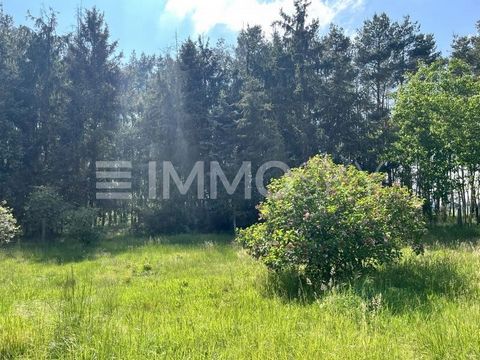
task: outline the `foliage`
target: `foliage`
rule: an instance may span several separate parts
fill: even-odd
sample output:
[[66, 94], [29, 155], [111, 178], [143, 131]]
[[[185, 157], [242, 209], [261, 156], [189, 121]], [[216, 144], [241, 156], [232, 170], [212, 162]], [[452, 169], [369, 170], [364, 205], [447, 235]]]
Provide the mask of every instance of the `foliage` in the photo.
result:
[[26, 202], [24, 224], [27, 235], [40, 235], [44, 231], [49, 234], [59, 234], [62, 230], [64, 222], [64, 212], [68, 209], [68, 205], [53, 187], [41, 186], [36, 188], [30, 193]]
[[399, 173], [401, 180], [409, 186], [415, 184], [417, 193], [425, 199], [426, 213], [437, 215], [446, 211], [446, 206], [450, 205], [454, 215], [457, 208], [460, 213], [459, 220], [468, 213], [465, 192], [469, 192], [471, 197], [469, 214], [478, 218], [477, 191], [477, 172], [480, 168], [480, 149], [479, 145], [480, 127], [480, 82], [469, 66], [462, 61], [452, 60], [449, 64], [439, 63], [421, 67], [398, 92], [393, 117], [396, 130], [396, 140], [389, 157], [401, 165]]
[[456, 36], [452, 45], [452, 57], [464, 61], [471, 67], [472, 71], [476, 74], [480, 74], [480, 20], [476, 24], [477, 34], [468, 36]]
[[19, 233], [20, 229], [15, 218], [12, 213], [11, 209], [7, 207], [5, 202], [0, 202], [0, 244], [7, 243], [13, 240], [18, 233]]
[[399, 257], [401, 248], [406, 245], [417, 245], [423, 229], [420, 209], [421, 201], [399, 186], [383, 187], [381, 183], [382, 177], [378, 175], [370, 175], [355, 168], [335, 165], [329, 157], [318, 156], [313, 158], [304, 166], [271, 183], [267, 199], [259, 205], [260, 218], [262, 222], [239, 232], [238, 241], [244, 245], [252, 256], [261, 260], [270, 268], [277, 271], [292, 271], [304, 276], [311, 281], [318, 281], [325, 284], [337, 280], [347, 279], [368, 268], [378, 265], [391, 262]]
[[153, 204], [147, 207], [142, 208], [139, 215], [140, 224], [136, 229], [137, 233], [142, 233], [148, 235], [167, 234], [187, 232], [189, 223], [185, 219], [185, 215], [180, 207], [170, 205], [172, 204]]
[[361, 105], [366, 111], [363, 121], [364, 130], [359, 134], [363, 137], [361, 154], [357, 156], [357, 162], [362, 165], [362, 169], [374, 171], [379, 164], [382, 154], [388, 149], [392, 139], [392, 129], [390, 119], [391, 95], [394, 90], [405, 81], [407, 73], [416, 71], [421, 62], [430, 64], [440, 56], [435, 51], [436, 46], [432, 35], [421, 33], [419, 23], [412, 22], [408, 16], [400, 23], [392, 21], [384, 12], [365, 21], [363, 26], [358, 32], [355, 40], [356, 50], [355, 56], [361, 82], [361, 91], [367, 99], [361, 101]]
[[98, 240], [100, 234], [98, 229], [95, 223], [97, 216], [98, 211], [92, 208], [83, 208], [74, 209], [67, 212], [65, 216], [65, 224], [64, 231], [66, 235], [83, 243], [88, 244], [94, 242]]

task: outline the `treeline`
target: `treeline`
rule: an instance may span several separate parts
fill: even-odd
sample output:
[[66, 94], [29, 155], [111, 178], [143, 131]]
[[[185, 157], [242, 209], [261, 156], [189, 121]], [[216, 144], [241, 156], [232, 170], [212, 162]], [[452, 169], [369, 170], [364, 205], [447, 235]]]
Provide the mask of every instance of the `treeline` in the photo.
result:
[[[0, 199], [6, 200], [20, 219], [31, 194], [38, 186], [49, 186], [72, 206], [98, 209], [98, 224], [127, 223], [150, 232], [201, 231], [223, 230], [248, 224], [256, 219], [255, 205], [261, 199], [258, 193], [246, 201], [241, 190], [232, 196], [221, 192], [217, 200], [209, 199], [208, 176], [202, 200], [194, 191], [186, 195], [174, 194], [169, 201], [148, 199], [148, 161], [171, 161], [183, 179], [187, 177], [196, 161], [218, 161], [231, 182], [244, 161], [251, 161], [253, 170], [268, 160], [284, 161], [290, 166], [298, 166], [315, 154], [328, 153], [338, 162], [356, 165], [367, 171], [385, 171], [388, 184], [400, 179], [415, 188], [413, 181], [399, 175], [406, 167], [417, 168], [414, 161], [405, 161], [402, 168], [400, 155], [390, 153], [399, 136], [398, 127], [392, 117], [393, 93], [406, 82], [408, 73], [415, 73], [421, 64], [432, 64], [440, 60], [433, 35], [422, 33], [419, 24], [407, 17], [397, 23], [383, 13], [365, 21], [354, 37], [333, 24], [325, 35], [320, 34], [318, 20], [308, 18], [308, 1], [296, 0], [294, 14], [280, 13], [269, 37], [259, 26], [249, 26], [240, 32], [233, 48], [222, 42], [213, 45], [203, 38], [185, 40], [175, 52], [156, 55], [132, 54], [127, 61], [111, 38], [102, 13], [95, 9], [79, 11], [76, 29], [70, 34], [58, 34], [56, 16], [53, 11], [32, 19], [32, 26], [15, 26], [10, 15], [0, 12], [0, 190]], [[96, 164], [97, 160], [126, 160], [132, 162], [133, 201], [96, 201]], [[462, 38], [454, 41], [454, 56], [467, 61], [473, 71], [478, 71], [480, 62], [478, 38]], [[421, 192], [425, 197], [434, 200], [431, 190]]]
[[424, 199], [424, 213], [434, 221], [447, 221], [448, 217], [456, 218], [457, 223], [480, 223], [478, 201], [480, 182], [480, 82], [475, 62], [468, 64], [458, 60], [452, 60], [447, 64], [437, 63], [427, 67], [423, 67], [414, 75], [409, 78], [408, 84], [399, 90], [393, 115], [393, 122], [397, 128], [396, 139], [389, 154], [391, 159], [395, 159], [399, 165], [396, 169], [397, 175], [402, 183], [414, 189], [417, 195]]

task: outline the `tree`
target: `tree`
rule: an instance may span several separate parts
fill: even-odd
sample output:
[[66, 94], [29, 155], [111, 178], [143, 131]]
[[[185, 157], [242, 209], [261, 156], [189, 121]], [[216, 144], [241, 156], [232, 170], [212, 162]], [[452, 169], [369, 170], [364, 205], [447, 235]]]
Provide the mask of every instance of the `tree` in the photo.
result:
[[14, 27], [13, 19], [3, 12], [3, 8], [0, 5], [0, 81], [2, 85], [0, 91], [0, 198], [5, 199], [17, 209], [21, 206], [21, 195], [24, 191], [24, 184], [19, 181], [23, 165], [22, 163], [24, 148], [23, 150], [22, 134], [19, 123], [21, 120], [21, 108], [15, 97], [15, 90], [19, 85], [18, 61], [23, 50], [21, 43], [21, 34], [18, 29]]
[[59, 147], [59, 131], [65, 118], [65, 105], [67, 101], [65, 91], [65, 70], [62, 62], [67, 39], [57, 34], [56, 30], [57, 24], [56, 15], [51, 9], [50, 13], [44, 14], [37, 18], [30, 16], [34, 24], [34, 31], [31, 32], [25, 56], [19, 63], [20, 81], [18, 89], [18, 101], [22, 103], [24, 110], [20, 127], [23, 134], [22, 138], [24, 142], [23, 163], [24, 167], [22, 176], [30, 180], [26, 187], [47, 184], [55, 185], [62, 170], [57, 162], [62, 158]]
[[319, 24], [317, 18], [308, 23], [308, 8], [311, 2], [304, 0], [294, 0], [295, 12], [291, 15], [281, 11], [280, 15], [281, 19], [273, 24], [280, 28], [281, 32], [275, 33], [273, 41], [273, 69], [271, 75], [272, 84], [270, 88], [273, 110], [277, 121], [279, 122], [283, 137], [291, 141], [286, 142], [286, 147], [291, 164], [300, 164], [319, 151], [317, 136], [317, 128], [318, 120], [315, 116], [314, 108], [318, 93], [316, 89], [319, 52], [318, 39]]
[[48, 182], [55, 182], [59, 173], [55, 171], [58, 150], [58, 128], [64, 118], [64, 106], [65, 102], [63, 68], [61, 61], [67, 38], [56, 33], [56, 14], [51, 10], [37, 18], [29, 16], [34, 23], [33, 30], [23, 26], [16, 29], [8, 16], [1, 14], [2, 60], [0, 67], [0, 76], [5, 92], [0, 94], [0, 112], [4, 121], [1, 122], [3, 167], [0, 177], [0, 182], [5, 183], [9, 193], [3, 194], [4, 198], [8, 198], [17, 210], [22, 207], [30, 186], [38, 185]]
[[356, 51], [356, 64], [360, 72], [361, 90], [371, 102], [364, 105], [362, 112], [366, 122], [368, 131], [365, 137], [366, 141], [364, 147], [368, 149], [358, 161], [364, 169], [372, 171], [376, 169], [380, 162], [381, 157], [393, 140], [390, 120], [390, 111], [392, 104], [391, 95], [395, 88], [403, 82], [405, 74], [410, 71], [415, 71], [420, 62], [431, 63], [439, 56], [435, 51], [435, 44], [433, 40], [433, 36], [420, 33], [418, 24], [412, 23], [408, 17], [400, 24], [393, 21], [384, 13], [375, 16], [370, 20], [365, 21], [363, 26], [359, 31], [355, 39]]
[[62, 149], [65, 154], [63, 182], [69, 198], [78, 204], [88, 204], [93, 205], [95, 201], [95, 193], [96, 173], [95, 162], [108, 156], [111, 151], [114, 131], [117, 127], [119, 119], [118, 111], [120, 107], [118, 94], [119, 84], [119, 65], [120, 55], [116, 54], [117, 42], [111, 42], [108, 27], [105, 23], [103, 14], [94, 8], [79, 14], [78, 26], [72, 40], [69, 45], [66, 60], [69, 84], [67, 118], [62, 129], [61, 140]]
[[480, 21], [476, 23], [477, 31], [477, 35], [469, 36], [455, 36], [452, 46], [452, 57], [458, 59], [462, 60], [471, 66], [473, 70], [477, 75], [480, 74]]
[[238, 70], [242, 77], [245, 76], [253, 77], [261, 81], [265, 81], [268, 72], [267, 67], [268, 58], [270, 54], [269, 45], [263, 33], [263, 29], [259, 26], [246, 26], [248, 27], [240, 32], [237, 39], [237, 45], [235, 49], [235, 58]]
[[182, 79], [182, 101], [184, 108], [184, 120], [182, 124], [182, 132], [185, 137], [189, 151], [189, 164], [199, 160], [207, 160], [211, 149], [211, 140], [209, 135], [212, 127], [211, 118], [210, 114], [212, 109], [217, 103], [223, 82], [222, 72], [219, 61], [218, 54], [206, 43], [201, 39], [196, 43], [189, 39], [182, 46], [180, 52], [179, 61]]
[[356, 81], [358, 72], [353, 63], [354, 51], [351, 40], [344, 34], [342, 29], [331, 25], [329, 33], [320, 40], [321, 54], [319, 67], [320, 81], [318, 87], [319, 96], [315, 109], [320, 122], [318, 138], [322, 140], [320, 148], [326, 153], [333, 155], [335, 160], [351, 164], [361, 153], [362, 136], [366, 131], [362, 116], [356, 111], [363, 100], [356, 91]]
[[377, 165], [377, 156], [385, 148], [389, 140], [389, 127], [388, 123], [390, 99], [389, 98], [390, 91], [395, 84], [394, 69], [394, 56], [395, 44], [394, 40], [396, 27], [385, 13], [380, 15], [376, 15], [370, 20], [365, 21], [364, 25], [358, 33], [355, 43], [356, 45], [356, 64], [359, 69], [362, 83], [362, 90], [367, 95], [367, 99], [371, 100], [371, 106], [365, 106], [366, 112], [364, 115], [368, 124], [367, 127], [369, 132], [367, 138], [371, 144], [366, 143], [367, 147], [376, 149], [378, 151], [363, 154], [367, 156], [373, 156], [373, 159], [362, 159], [363, 167], [374, 170]]
[[[277, 125], [273, 120], [271, 108], [263, 86], [258, 80], [251, 78], [246, 78], [240, 93], [240, 99], [237, 104], [237, 108], [240, 116], [235, 123], [236, 147], [235, 158], [236, 158], [233, 176], [234, 176], [244, 161], [248, 161], [251, 165], [253, 172], [257, 171], [262, 165], [268, 161], [285, 161], [285, 156], [283, 139]], [[256, 191], [252, 192], [253, 197], [247, 201], [240, 199], [236, 202], [235, 212], [244, 214], [249, 212], [253, 215], [248, 209], [252, 209], [260, 199], [260, 194]], [[243, 197], [241, 190], [238, 195]]]
[[41, 236], [42, 243], [44, 243], [47, 235], [57, 235], [61, 233], [64, 222], [63, 214], [68, 210], [69, 206], [64, 200], [57, 190], [51, 187], [41, 186], [34, 189], [28, 196], [24, 211], [25, 211], [25, 218], [24, 222], [25, 226], [26, 234], [30, 236]]
[[[432, 209], [437, 216], [450, 205], [452, 216], [458, 210], [459, 222], [465, 221], [467, 216], [478, 216], [477, 196], [478, 192], [477, 173], [479, 166], [478, 136], [480, 132], [480, 128], [478, 124], [480, 84], [466, 64], [459, 61], [453, 61], [447, 65], [440, 63], [422, 67], [417, 74], [411, 76], [406, 85], [401, 88], [398, 94], [393, 119], [398, 132], [392, 156], [401, 166], [401, 177], [404, 183], [415, 189], [418, 195], [425, 199], [425, 212], [432, 217]], [[470, 194], [470, 205], [467, 204], [467, 194]]]
[[421, 64], [431, 64], [439, 59], [439, 54], [436, 50], [435, 40], [433, 34], [424, 34], [420, 32], [420, 25], [416, 22], [412, 22], [408, 16], [403, 19], [403, 22], [395, 24], [394, 41], [394, 67], [395, 85], [400, 85], [404, 83], [407, 74], [416, 72]]

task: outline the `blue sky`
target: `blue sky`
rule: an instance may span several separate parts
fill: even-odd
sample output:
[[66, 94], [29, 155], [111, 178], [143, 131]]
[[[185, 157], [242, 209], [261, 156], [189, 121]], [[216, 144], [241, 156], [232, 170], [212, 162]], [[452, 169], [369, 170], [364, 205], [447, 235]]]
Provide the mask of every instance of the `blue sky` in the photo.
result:
[[[3, 4], [5, 12], [13, 16], [16, 23], [26, 23], [27, 9], [37, 16], [41, 9], [51, 7], [59, 13], [60, 31], [65, 32], [74, 28], [76, 9], [80, 6], [86, 8], [95, 5], [104, 12], [112, 37], [119, 41], [120, 49], [129, 54], [133, 49], [138, 52], [155, 53], [170, 49], [175, 45], [175, 36], [180, 41], [189, 36], [205, 35], [215, 41], [220, 37], [233, 44], [237, 31], [248, 24], [260, 24], [266, 26], [276, 19], [280, 7], [288, 11], [292, 8], [293, 0], [79, 0], [72, 1], [62, 0], [45, 0], [41, 1], [27, 0], [0, 0]], [[385, 12], [396, 20], [407, 14], [422, 24], [422, 31], [435, 34], [439, 50], [448, 55], [453, 34], [475, 34], [475, 22], [480, 19], [480, 0], [312, 0], [312, 14], [319, 19], [324, 31], [330, 22], [338, 23], [352, 35], [364, 20], [377, 12]]]

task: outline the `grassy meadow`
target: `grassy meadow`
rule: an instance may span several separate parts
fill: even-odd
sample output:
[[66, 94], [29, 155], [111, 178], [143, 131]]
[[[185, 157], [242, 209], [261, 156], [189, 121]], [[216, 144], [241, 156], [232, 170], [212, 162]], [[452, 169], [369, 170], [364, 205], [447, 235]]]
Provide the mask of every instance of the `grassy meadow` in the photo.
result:
[[0, 249], [0, 359], [181, 359], [185, 358], [232, 359], [480, 359], [480, 244], [476, 243], [477, 231], [441, 228], [430, 232], [425, 256], [417, 256], [406, 250], [401, 262], [342, 287], [314, 294], [290, 281], [281, 281], [269, 275], [263, 266], [253, 260], [226, 235], [188, 235], [142, 239], [119, 235], [110, 237], [93, 246], [85, 247], [68, 241], [42, 249], [31, 244], [14, 244]]

